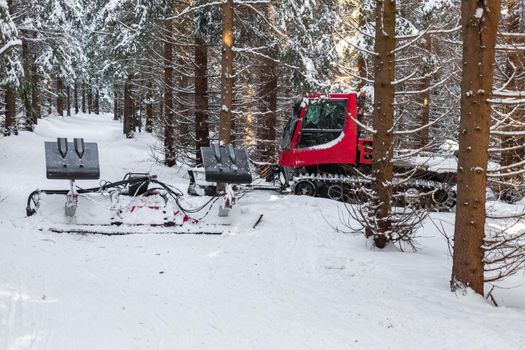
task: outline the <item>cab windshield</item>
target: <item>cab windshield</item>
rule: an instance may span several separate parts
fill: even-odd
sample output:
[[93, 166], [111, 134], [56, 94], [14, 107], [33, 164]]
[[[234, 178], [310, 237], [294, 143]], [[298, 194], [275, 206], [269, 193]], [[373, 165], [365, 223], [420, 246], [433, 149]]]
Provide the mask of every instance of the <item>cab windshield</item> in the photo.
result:
[[302, 134], [298, 144], [298, 148], [305, 148], [325, 144], [338, 138], [341, 134], [345, 125], [347, 112], [346, 107], [346, 100], [324, 100], [316, 103], [311, 103], [308, 107], [307, 112], [303, 119], [301, 134]]

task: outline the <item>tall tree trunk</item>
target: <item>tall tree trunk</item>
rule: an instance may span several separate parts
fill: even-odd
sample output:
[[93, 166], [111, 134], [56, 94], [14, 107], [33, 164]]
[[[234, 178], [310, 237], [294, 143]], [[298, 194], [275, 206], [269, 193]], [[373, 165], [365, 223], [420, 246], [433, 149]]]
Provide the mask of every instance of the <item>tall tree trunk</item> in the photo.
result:
[[20, 94], [24, 107], [26, 123], [26, 127], [29, 131], [33, 129], [32, 125], [37, 123], [36, 117], [32, 105], [32, 91], [31, 82], [32, 63], [30, 51], [28, 42], [26, 36], [29, 34], [24, 30], [20, 32], [22, 39], [22, 59], [24, 74], [23, 84], [21, 85]]
[[75, 80], [74, 87], [74, 104], [75, 114], [77, 114], [79, 113], [79, 109], [78, 92], [78, 84], [77, 80]]
[[196, 141], [196, 164], [202, 164], [202, 158], [200, 148], [209, 145], [208, 108], [209, 110], [208, 93], [208, 49], [206, 44], [200, 35], [195, 35], [194, 59], [195, 61], [195, 119]]
[[95, 88], [94, 105], [94, 113], [97, 115], [101, 114], [100, 113], [100, 101], [99, 86], [99, 82], [97, 77], [96, 82]]
[[82, 81], [82, 88], [81, 86], [82, 92], [82, 113], [86, 114], [86, 86], [84, 81]]
[[[357, 67], [359, 76], [363, 78], [367, 78], [366, 59], [365, 61], [364, 53], [358, 51], [357, 63]], [[367, 15], [365, 9], [365, 5], [360, 0], [359, 4], [358, 27], [360, 28], [364, 28], [366, 21], [366, 17]], [[362, 79], [359, 79], [356, 86], [356, 92], [360, 92], [366, 84], [366, 81]]]
[[56, 86], [57, 97], [56, 98], [56, 108], [58, 115], [63, 116], [64, 116], [64, 102], [63, 81], [62, 77], [57, 77]]
[[[190, 133], [188, 121], [189, 117], [189, 113], [190, 97], [187, 91], [189, 86], [189, 80], [184, 69], [178, 78], [178, 83], [179, 95], [177, 107], [177, 130], [179, 135], [179, 143], [185, 148], [192, 145], [191, 139], [188, 137], [180, 137], [183, 135], [187, 135]], [[179, 59], [178, 60], [180, 67], [183, 67], [185, 63], [185, 56], [187, 55], [186, 48], [178, 48]]]
[[[16, 91], [14, 86], [10, 85], [6, 86], [5, 101], [5, 128], [8, 135], [9, 135], [14, 131], [15, 133], [16, 111]], [[12, 0], [8, 0], [7, 3], [9, 13], [12, 14], [13, 8]]]
[[114, 120], [119, 120], [119, 100], [118, 87], [116, 83], [114, 83], [114, 88], [113, 86], [114, 92], [114, 111], [113, 109], [114, 115]]
[[148, 134], [153, 132], [153, 103], [152, 90], [153, 90], [151, 81], [148, 81], [147, 88], [148, 92], [147, 93], [147, 101], [145, 109], [146, 117], [146, 121], [145, 130]]
[[5, 127], [7, 135], [9, 135], [12, 133], [16, 133], [16, 128], [15, 124], [16, 120], [16, 91], [12, 86], [7, 86], [5, 96]]
[[395, 0], [376, 0], [376, 21], [375, 50], [378, 55], [375, 60], [374, 107], [374, 117], [373, 124], [376, 131], [373, 138], [374, 156], [372, 167], [372, 189], [374, 193], [374, 200], [375, 232], [367, 232], [368, 235], [373, 234], [375, 245], [380, 248], [384, 248], [389, 238], [389, 232], [391, 228], [391, 217], [393, 169], [392, 165], [393, 149], [394, 86], [392, 83], [395, 78], [395, 57], [394, 53], [395, 45], [395, 20], [396, 4]]
[[161, 99], [160, 98], [159, 103], [158, 115], [161, 116], [161, 118], [166, 114], [164, 114], [165, 112], [164, 105], [164, 101], [165, 100]]
[[[420, 126], [424, 126], [429, 124], [430, 116], [430, 86], [432, 79], [430, 75], [432, 69], [428, 65], [428, 63], [424, 63], [424, 66], [422, 71], [425, 76], [421, 83], [420, 104], [421, 102], [420, 121]], [[429, 127], [423, 127], [419, 132], [419, 148], [422, 148], [428, 145], [429, 139]], [[432, 50], [431, 36], [428, 35], [424, 37], [423, 45], [425, 50], [430, 53]]]
[[164, 139], [165, 165], [170, 167], [176, 165], [175, 142], [175, 120], [173, 100], [173, 46], [172, 42], [173, 26], [173, 19], [167, 19], [164, 24], [167, 37], [164, 43], [164, 106], [165, 110], [164, 117]]
[[260, 116], [261, 120], [259, 131], [259, 139], [262, 144], [260, 145], [261, 153], [265, 162], [270, 162], [274, 161], [275, 153], [275, 148], [277, 108], [278, 69], [278, 64], [274, 60], [266, 59], [261, 67], [262, 71], [260, 75], [263, 77], [264, 81], [261, 86], [260, 95], [262, 99], [264, 107], [260, 111], [264, 113]]
[[47, 113], [49, 117], [52, 113], [53, 100], [53, 96], [52, 89], [53, 91], [52, 84], [53, 83], [49, 83], [48, 85], [47, 102]]
[[223, 12], [222, 19], [222, 50], [221, 73], [221, 106], [219, 130], [219, 139], [225, 144], [231, 144], [233, 96], [233, 81], [234, 77], [233, 68], [233, 47], [234, 43], [233, 28], [233, 14], [234, 10], [233, 5], [233, 0], [226, 0], [223, 4], [222, 8]]
[[71, 90], [70, 85], [67, 85], [66, 90], [66, 94], [67, 96], [66, 100], [66, 104], [67, 116], [71, 116]]
[[[501, 137], [501, 149], [509, 148], [501, 153], [500, 163], [502, 167], [510, 167], [506, 172], [514, 173], [521, 167], [512, 167], [513, 165], [522, 161], [525, 159], [525, 150], [523, 147], [516, 149], [509, 149], [525, 145], [525, 137], [516, 135], [510, 135]], [[507, 61], [506, 73], [507, 77], [512, 77], [506, 84], [506, 90], [517, 91], [523, 91], [525, 87], [521, 82], [522, 77], [525, 72], [525, 61], [523, 53], [519, 51], [513, 52], [506, 52]], [[518, 173], [504, 178], [504, 184], [500, 185], [501, 198], [509, 203], [521, 199], [522, 195], [519, 190], [522, 186], [523, 182], [523, 175]], [[520, 33], [520, 0], [507, 0], [506, 30], [510, 33]], [[512, 116], [507, 122], [508, 126], [503, 129], [509, 132], [519, 132], [523, 128], [517, 124], [525, 122], [525, 107], [517, 107]], [[507, 37], [505, 44], [511, 46], [516, 44], [514, 37]], [[508, 106], [504, 109], [506, 113], [511, 113], [515, 106]]]
[[100, 92], [98, 87], [97, 86], [95, 97], [95, 114], [99, 115], [100, 113]]
[[132, 102], [132, 107], [133, 119], [132, 117], [133, 123], [133, 132], [137, 132], [137, 128], [138, 129], [140, 129], [138, 131], [141, 132], [140, 127], [139, 113], [138, 113], [140, 110], [140, 102], [136, 101], [133, 97]]
[[91, 114], [93, 110], [93, 94], [91, 85], [90, 85], [87, 90], [87, 104], [88, 114]]
[[[261, 63], [259, 75], [261, 79], [259, 86], [258, 97], [261, 99], [262, 105], [259, 109], [261, 113], [257, 119], [260, 119], [259, 128], [256, 128], [257, 133], [258, 147], [260, 150], [261, 160], [267, 162], [275, 162], [276, 138], [278, 78], [278, 62], [271, 57], [279, 57], [278, 53], [276, 49], [269, 49], [264, 52], [266, 57], [262, 59]], [[265, 14], [268, 19], [273, 22], [275, 21], [275, 14], [273, 10], [273, 6], [270, 2], [265, 8]], [[256, 42], [256, 46], [263, 46], [268, 44], [268, 41]]]
[[36, 124], [39, 118], [41, 118], [42, 114], [41, 106], [40, 102], [39, 77], [36, 64], [33, 59], [31, 69], [32, 71], [31, 76], [31, 80], [32, 108], [34, 112], [34, 123]]
[[470, 0], [462, 2], [461, 13], [463, 44], [463, 72], [461, 86], [461, 118], [459, 132], [459, 148], [457, 206], [454, 237], [453, 267], [451, 285], [452, 289], [465, 286], [471, 287], [476, 293], [483, 295], [484, 285], [484, 251], [483, 247], [485, 227], [485, 208], [489, 136], [491, 109], [487, 99], [492, 95], [493, 70], [496, 36], [500, 14], [500, 0], [486, 1]]
[[[193, 104], [193, 97], [189, 90], [190, 82], [188, 71], [187, 62], [191, 60], [191, 54], [188, 45], [178, 45], [173, 48], [177, 54], [177, 62], [178, 68], [176, 72], [177, 76], [177, 83], [176, 110], [176, 135], [177, 145], [185, 150], [183, 155], [187, 154], [186, 150], [194, 145], [192, 138], [187, 136], [191, 135], [190, 126], [190, 121], [191, 107]], [[174, 32], [191, 36], [191, 31], [188, 30], [192, 25], [185, 20], [180, 20], [174, 23]], [[183, 2], [173, 2], [173, 13], [179, 13], [183, 12], [186, 6]]]
[[133, 73], [129, 73], [126, 81], [124, 87], [124, 111], [123, 132], [127, 138], [132, 138], [133, 136], [134, 121], [132, 93], [132, 87]]
[[152, 102], [148, 102], [146, 105], [145, 110], [146, 118], [145, 131], [148, 133], [152, 133], [153, 131], [153, 104]]

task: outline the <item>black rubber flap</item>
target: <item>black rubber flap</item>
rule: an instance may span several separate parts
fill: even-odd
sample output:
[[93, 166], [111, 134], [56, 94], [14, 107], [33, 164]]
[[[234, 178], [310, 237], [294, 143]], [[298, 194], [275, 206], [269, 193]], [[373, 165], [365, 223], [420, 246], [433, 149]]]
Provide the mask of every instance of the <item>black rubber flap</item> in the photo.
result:
[[221, 146], [220, 148], [216, 145], [212, 145], [212, 147], [201, 147], [201, 151], [205, 173], [206, 182], [220, 182], [234, 184], [244, 184], [252, 182], [252, 178], [249, 165], [248, 156], [246, 150], [235, 148], [231, 145]]
[[[100, 179], [100, 174], [98, 148], [96, 143], [85, 143], [79, 139], [75, 139], [75, 143], [71, 142], [65, 146], [64, 141], [58, 142], [45, 142], [46, 170], [47, 179], [87, 180]], [[83, 156], [80, 159], [79, 155]]]

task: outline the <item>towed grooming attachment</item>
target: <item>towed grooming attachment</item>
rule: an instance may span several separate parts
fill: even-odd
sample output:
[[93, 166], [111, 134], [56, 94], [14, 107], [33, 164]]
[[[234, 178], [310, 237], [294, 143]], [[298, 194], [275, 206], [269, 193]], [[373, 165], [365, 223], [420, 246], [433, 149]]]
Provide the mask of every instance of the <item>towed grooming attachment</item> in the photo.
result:
[[[175, 187], [158, 180], [157, 176], [146, 173], [127, 173], [122, 180], [114, 182], [101, 182], [98, 187], [84, 188], [78, 187], [75, 180], [99, 180], [100, 174], [97, 143], [85, 143], [83, 139], [76, 139], [72, 142], [60, 137], [56, 142], [45, 142], [46, 164], [46, 175], [48, 179], [69, 180], [69, 189], [59, 190], [34, 190], [27, 199], [26, 213], [28, 217], [33, 215], [39, 210], [42, 195], [62, 195], [66, 196], [65, 209], [65, 220], [60, 227], [52, 227], [46, 228], [53, 232], [94, 233], [111, 234], [136, 233], [197, 233], [222, 234], [224, 224], [216, 225], [201, 224], [201, 220], [207, 215], [219, 198], [214, 196], [196, 208], [188, 208], [182, 205], [181, 200], [183, 193]], [[96, 206], [90, 206], [87, 213], [78, 213], [79, 198], [85, 201], [95, 202]], [[233, 165], [237, 162], [236, 156], [229, 156], [234, 158]], [[103, 206], [104, 210], [95, 211], [99, 207]], [[83, 224], [77, 223], [84, 220], [89, 222]], [[161, 227], [170, 228], [166, 231]], [[205, 211], [203, 215], [198, 213]]]
[[[230, 144], [221, 147], [218, 143], [211, 143], [209, 147], [201, 147], [204, 171], [197, 169], [199, 168], [189, 170], [190, 184], [188, 191], [191, 194], [198, 194], [199, 190], [205, 194], [211, 193], [209, 184], [218, 184], [212, 187], [212, 191], [222, 190], [224, 193], [223, 200], [219, 208], [219, 216], [224, 217], [228, 216], [229, 211], [236, 202], [236, 197], [233, 185], [238, 184], [250, 184], [252, 181], [252, 177], [249, 164], [249, 158], [245, 149], [236, 148]], [[204, 174], [204, 182], [202, 178]], [[200, 179], [200, 183], [196, 182]]]

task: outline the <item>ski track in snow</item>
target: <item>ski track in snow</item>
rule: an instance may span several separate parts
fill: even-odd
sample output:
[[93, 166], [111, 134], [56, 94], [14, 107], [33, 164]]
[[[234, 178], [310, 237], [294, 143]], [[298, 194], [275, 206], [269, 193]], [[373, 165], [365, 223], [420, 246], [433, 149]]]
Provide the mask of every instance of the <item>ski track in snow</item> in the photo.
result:
[[[504, 283], [517, 288], [496, 290], [495, 297], [504, 306], [496, 308], [477, 295], [459, 296], [448, 290], [451, 265], [445, 241], [430, 222], [421, 231], [420, 251], [403, 253], [391, 247], [381, 251], [374, 250], [361, 235], [338, 233], [325, 220], [341, 228], [338, 211], [345, 210], [344, 205], [330, 200], [281, 195], [262, 191], [250, 193], [232, 210], [232, 231], [222, 236], [134, 235], [114, 237], [49, 233], [37, 230], [41, 216], [24, 218], [27, 194], [36, 188], [66, 188], [68, 181], [46, 180], [43, 142], [61, 136], [84, 137], [86, 142], [98, 142], [101, 164], [101, 178], [116, 182], [128, 171], [150, 171], [185, 191], [187, 184], [180, 171], [153, 164], [148, 147], [155, 141], [150, 135], [141, 134], [129, 141], [122, 136], [120, 124], [108, 116], [80, 116], [64, 118], [53, 117], [40, 121], [35, 133], [22, 132], [18, 137], [0, 138], [0, 350], [140, 349], [525, 349], [525, 292], [523, 275]], [[61, 220], [64, 199], [53, 197], [42, 203], [47, 220]], [[453, 214], [433, 214], [436, 220], [453, 221]], [[90, 202], [81, 202], [78, 211], [89, 211]], [[261, 213], [265, 216], [255, 230], [251, 228]], [[96, 186], [99, 181], [82, 181], [81, 186]], [[189, 198], [187, 203], [201, 203], [205, 198]], [[215, 208], [207, 219], [214, 220]]]

